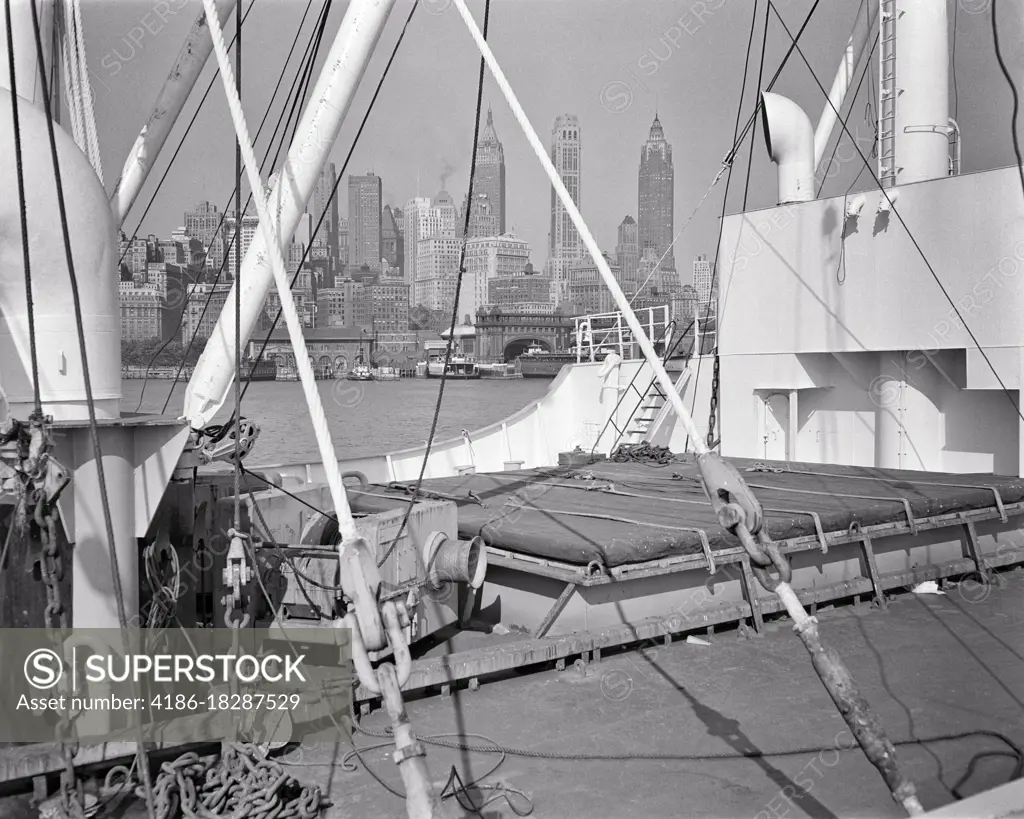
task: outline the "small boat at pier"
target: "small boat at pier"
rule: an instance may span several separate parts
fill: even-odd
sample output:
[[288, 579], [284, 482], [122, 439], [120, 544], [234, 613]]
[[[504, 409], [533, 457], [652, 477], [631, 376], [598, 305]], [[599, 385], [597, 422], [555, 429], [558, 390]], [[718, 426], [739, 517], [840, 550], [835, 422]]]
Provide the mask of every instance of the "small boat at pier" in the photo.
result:
[[375, 380], [374, 372], [369, 366], [362, 364], [358, 364], [345, 375], [346, 379], [352, 381], [371, 381]]

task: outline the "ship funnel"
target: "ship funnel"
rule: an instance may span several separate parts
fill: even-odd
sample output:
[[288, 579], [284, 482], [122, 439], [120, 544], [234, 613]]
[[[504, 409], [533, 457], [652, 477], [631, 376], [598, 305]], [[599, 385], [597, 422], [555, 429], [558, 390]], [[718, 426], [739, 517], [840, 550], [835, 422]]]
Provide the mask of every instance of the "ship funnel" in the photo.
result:
[[429, 584], [435, 588], [447, 582], [467, 583], [474, 589], [478, 589], [483, 585], [487, 568], [485, 545], [482, 538], [476, 537], [469, 541], [450, 540], [442, 533], [435, 532], [427, 540], [424, 551], [424, 563], [427, 568], [427, 579]]
[[811, 201], [814, 197], [814, 130], [806, 113], [794, 102], [783, 96], [765, 92], [762, 96], [762, 122], [769, 156], [778, 167], [778, 204]]

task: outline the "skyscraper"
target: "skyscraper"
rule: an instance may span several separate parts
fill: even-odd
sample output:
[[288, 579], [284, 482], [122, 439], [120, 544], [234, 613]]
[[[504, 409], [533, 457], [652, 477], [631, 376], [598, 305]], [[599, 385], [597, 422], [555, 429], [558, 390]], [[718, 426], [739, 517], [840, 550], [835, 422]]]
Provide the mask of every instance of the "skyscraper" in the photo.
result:
[[372, 270], [379, 270], [382, 256], [382, 205], [382, 179], [371, 172], [363, 176], [349, 175], [349, 246], [348, 263], [350, 270], [358, 270], [364, 263]]
[[639, 199], [638, 222], [639, 250], [642, 257], [646, 248], [652, 248], [661, 261], [660, 268], [666, 271], [675, 270], [674, 256], [670, 248], [673, 237], [674, 197], [674, 174], [671, 145], [665, 140], [663, 129], [656, 113], [647, 141], [641, 149], [639, 172]]
[[635, 294], [638, 284], [637, 278], [640, 258], [638, 240], [638, 229], [637, 224], [631, 216], [626, 215], [618, 228], [618, 239], [616, 249], [616, 260], [621, 269], [622, 285], [627, 294]]
[[[238, 243], [234, 242], [236, 219], [235, 213], [231, 212], [225, 219], [225, 240], [229, 246], [227, 263], [225, 275], [233, 280], [236, 270], [236, 254], [239, 250]], [[244, 213], [240, 232], [241, 258], [243, 260], [259, 227], [259, 215]]]
[[[486, 126], [481, 134], [478, 146], [473, 188], [474, 200], [470, 217], [472, 226], [476, 210], [485, 200], [489, 209], [489, 216], [496, 220], [497, 228], [494, 232], [485, 235], [498, 235], [506, 232], [505, 169], [503, 147], [496, 134], [493, 123], [492, 110], [488, 108]], [[486, 200], [480, 199], [481, 194], [486, 196]], [[471, 228], [470, 236], [474, 235]]]
[[401, 211], [390, 206], [385, 206], [382, 213], [383, 223], [382, 233], [383, 239], [383, 245], [382, 249], [383, 257], [392, 268], [397, 268], [400, 274], [398, 278], [404, 279], [404, 240], [398, 221], [401, 217]]
[[321, 171], [309, 202], [309, 212], [312, 218], [312, 224], [315, 228], [326, 208], [328, 212], [316, 236], [325, 238], [331, 259], [338, 265], [344, 264], [346, 260], [340, 258], [340, 251], [338, 231], [338, 223], [339, 219], [337, 197], [331, 198], [331, 194], [337, 180], [337, 175], [334, 163], [327, 163]]
[[[404, 210], [404, 222], [405, 282], [412, 284], [419, 281], [421, 266], [418, 259], [421, 242], [448, 231], [457, 236], [457, 223], [455, 206], [449, 194], [442, 190], [433, 201], [425, 197], [418, 197], [408, 201]], [[415, 298], [418, 291], [414, 288], [412, 292]]]
[[696, 292], [697, 301], [702, 304], [706, 303], [710, 300], [712, 291], [712, 265], [705, 254], [701, 254], [694, 258], [693, 267], [693, 272], [694, 288]]
[[[549, 266], [554, 282], [558, 303], [568, 298], [568, 271], [582, 256], [582, 247], [579, 235], [568, 213], [552, 187], [551, 198], [551, 224], [549, 238]], [[581, 141], [579, 121], [575, 115], [565, 114], [556, 118], [552, 131], [551, 159], [573, 202], [579, 207], [581, 199]]]
[[184, 214], [184, 231], [191, 237], [201, 242], [206, 253], [206, 266], [219, 269], [224, 260], [224, 232], [221, 220], [223, 214], [219, 212], [216, 206], [205, 200], [192, 210]]

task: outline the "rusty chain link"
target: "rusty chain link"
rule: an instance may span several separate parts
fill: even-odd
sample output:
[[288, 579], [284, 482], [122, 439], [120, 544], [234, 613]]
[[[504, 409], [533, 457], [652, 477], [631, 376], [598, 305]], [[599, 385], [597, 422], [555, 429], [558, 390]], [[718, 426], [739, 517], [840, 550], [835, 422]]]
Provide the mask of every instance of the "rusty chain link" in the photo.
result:
[[[279, 763], [264, 756], [256, 745], [233, 743], [225, 746], [219, 758], [200, 758], [196, 753], [186, 753], [173, 762], [163, 763], [154, 786], [157, 819], [221, 819], [229, 816], [250, 819], [316, 819], [328, 804], [318, 786], [304, 786], [286, 772]], [[141, 787], [136, 790], [137, 796], [144, 797]]]
[[713, 375], [710, 402], [710, 409], [706, 442], [709, 449], [713, 449], [716, 443], [715, 431], [716, 427], [719, 396], [720, 364], [720, 360], [717, 345], [714, 351], [714, 358]]
[[[44, 615], [45, 629], [59, 656], [63, 656], [63, 647], [70, 625], [60, 588], [64, 575], [63, 561], [59, 549], [55, 509], [56, 499], [68, 482], [67, 473], [50, 455], [52, 443], [45, 426], [51, 419], [33, 413], [28, 451], [19, 446], [21, 457], [20, 470], [26, 479], [24, 501], [32, 505], [32, 521], [37, 526], [40, 548], [36, 556], [46, 596]], [[60, 778], [60, 804], [65, 814], [73, 819], [84, 819], [83, 796], [74, 763], [78, 748], [72, 718], [64, 711], [56, 727], [56, 739], [60, 743], [64, 769]], [[67, 681], [62, 678], [60, 685], [63, 694]]]

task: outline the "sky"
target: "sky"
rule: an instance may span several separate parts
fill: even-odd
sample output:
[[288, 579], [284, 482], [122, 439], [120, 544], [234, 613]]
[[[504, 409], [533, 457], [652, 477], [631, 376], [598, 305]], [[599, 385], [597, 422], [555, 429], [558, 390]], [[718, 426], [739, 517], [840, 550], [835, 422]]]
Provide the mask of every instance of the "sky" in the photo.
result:
[[[602, 249], [614, 252], [617, 226], [626, 215], [637, 217], [639, 152], [657, 110], [675, 157], [675, 231], [680, 231], [707, 191], [731, 146], [753, 14], [751, 0], [491, 0], [489, 43], [543, 144], [549, 145], [556, 116], [570, 112], [580, 118], [582, 141], [581, 211]], [[479, 54], [451, 0], [422, 0], [345, 173], [381, 175], [385, 204], [401, 206], [413, 195], [436, 196], [447, 170], [447, 191], [460, 204], [468, 187]], [[83, 0], [83, 21], [106, 183], [109, 192], [192, 23], [203, 9], [200, 0]], [[234, 182], [234, 137], [223, 88], [219, 77], [147, 215], [142, 215], [216, 67], [213, 55], [123, 228], [128, 233], [167, 235], [182, 224], [184, 212], [205, 199], [225, 208]], [[994, 59], [990, 0], [945, 0], [955, 29], [955, 84], [950, 76], [951, 109], [963, 132], [963, 172], [1013, 164], [1010, 124], [1013, 99]], [[243, 28], [242, 97], [250, 133], [255, 134], [279, 77], [285, 78], [255, 152], [262, 157], [323, 0], [313, 0], [294, 56], [284, 61], [307, 4], [306, 0], [241, 0], [251, 12]], [[551, 186], [490, 74], [485, 79], [483, 108], [491, 107], [506, 161], [507, 228], [531, 244], [532, 262], [539, 268], [547, 258]], [[795, 100], [816, 124], [826, 100], [813, 75], [828, 89], [857, 13], [857, 0], [822, 0], [799, 44], [811, 68], [794, 52], [774, 90]], [[410, 0], [398, 0], [330, 157], [339, 171], [412, 4]], [[678, 238], [674, 254], [684, 282], [690, 282], [692, 257], [700, 252], [713, 256], [726, 182], [723, 177]], [[1003, 55], [1024, 92], [1024, 47], [1018, 34], [1024, 0], [997, 0]], [[754, 139], [747, 210], [771, 206], [776, 202], [776, 175], [759, 128]], [[859, 96], [843, 108], [861, 150], [869, 153], [874, 127], [865, 113], [877, 95], [877, 52]], [[864, 164], [845, 136], [823, 195], [844, 194]], [[759, 1], [747, 86], [742, 105], [744, 122], [754, 110], [765, 6]], [[791, 41], [773, 14], [768, 25], [763, 86], [774, 73]], [[750, 135], [736, 159], [726, 212], [741, 211]], [[794, 35], [814, 0], [774, 0], [777, 9]], [[348, 4], [334, 0], [316, 68], [321, 68]], [[484, 0], [468, 0], [470, 10], [482, 26]], [[339, 210], [347, 215], [347, 183], [339, 186]], [[870, 173], [863, 172], [853, 190], [874, 187]]]

